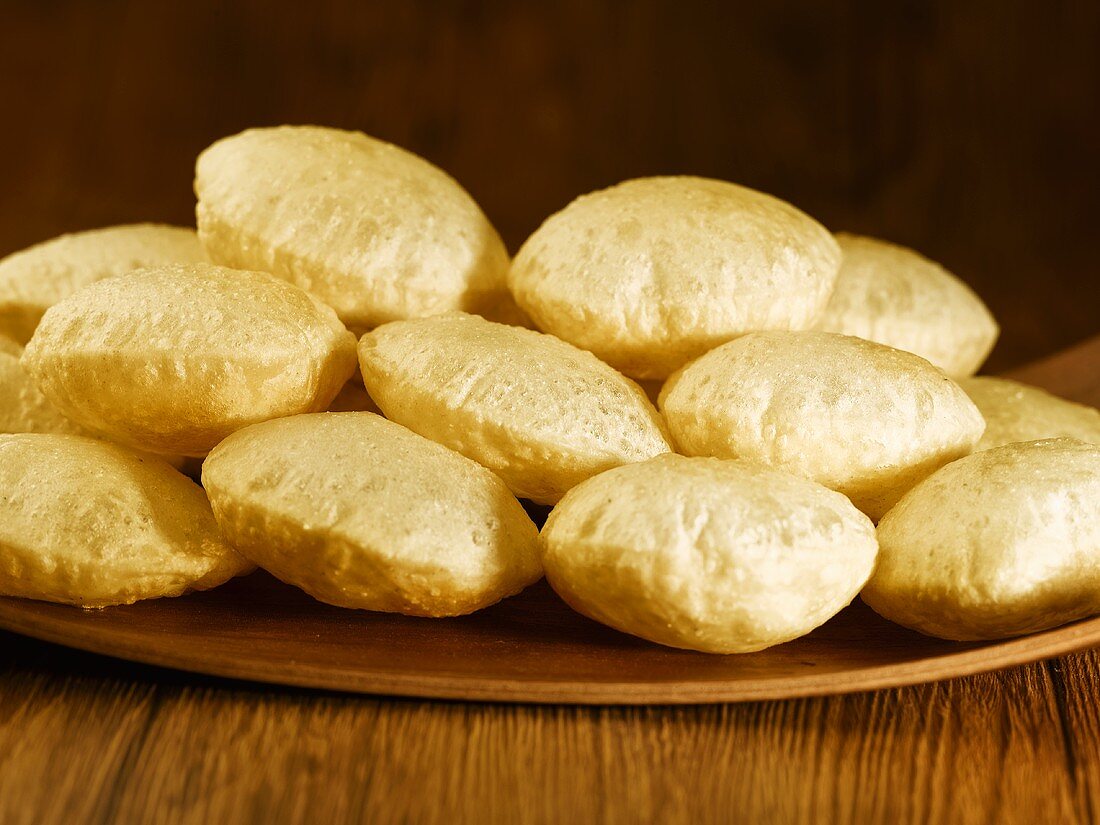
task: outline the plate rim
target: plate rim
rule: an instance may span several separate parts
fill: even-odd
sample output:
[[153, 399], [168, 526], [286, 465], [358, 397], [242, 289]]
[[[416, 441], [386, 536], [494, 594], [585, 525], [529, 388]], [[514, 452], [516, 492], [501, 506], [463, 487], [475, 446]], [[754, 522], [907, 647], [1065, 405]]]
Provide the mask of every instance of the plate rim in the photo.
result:
[[612, 706], [685, 705], [809, 698], [902, 687], [976, 675], [1043, 661], [1100, 645], [1100, 615], [1044, 631], [899, 663], [877, 664], [846, 671], [738, 679], [571, 682], [555, 680], [368, 670], [347, 671], [337, 663], [322, 669], [310, 663], [287, 662], [277, 679], [247, 659], [235, 660], [223, 651], [204, 657], [172, 654], [172, 647], [155, 647], [140, 636], [101, 633], [94, 623], [78, 630], [72, 620], [27, 613], [21, 606], [35, 601], [3, 596], [0, 600], [0, 628], [50, 643], [137, 663], [213, 677], [300, 688], [381, 696], [458, 701]]

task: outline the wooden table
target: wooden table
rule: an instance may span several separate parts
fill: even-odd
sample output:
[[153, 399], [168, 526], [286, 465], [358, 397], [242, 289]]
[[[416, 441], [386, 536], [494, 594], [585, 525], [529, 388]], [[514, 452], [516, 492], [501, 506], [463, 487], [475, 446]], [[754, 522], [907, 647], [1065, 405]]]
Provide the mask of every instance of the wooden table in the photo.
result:
[[0, 823], [169, 822], [519, 822], [888, 822], [1089, 822], [1100, 818], [1100, 657], [1093, 652], [1001, 673], [899, 690], [824, 699], [736, 705], [644, 709], [513, 706], [377, 699], [234, 683], [122, 663], [0, 633]]

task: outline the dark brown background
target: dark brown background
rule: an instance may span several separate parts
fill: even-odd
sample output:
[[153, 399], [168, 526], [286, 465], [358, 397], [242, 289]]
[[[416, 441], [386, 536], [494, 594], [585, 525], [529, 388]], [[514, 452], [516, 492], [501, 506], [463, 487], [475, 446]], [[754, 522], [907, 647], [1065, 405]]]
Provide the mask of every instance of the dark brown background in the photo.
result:
[[192, 221], [191, 166], [195, 154], [216, 137], [253, 125], [307, 121], [361, 129], [415, 150], [450, 171], [475, 195], [514, 250], [541, 219], [582, 192], [639, 174], [689, 172], [735, 180], [788, 198], [830, 226], [872, 233], [909, 244], [942, 261], [976, 287], [1002, 321], [1005, 332], [989, 368], [1004, 368], [1096, 333], [1100, 279], [1094, 251], [1100, 200], [1100, 7], [1098, 3], [798, 1], [758, 3], [626, 2], [297, 2], [268, 0], [161, 2], [10, 0], [3, 3], [0, 93], [5, 124], [0, 135], [0, 254], [70, 229], [136, 220]]

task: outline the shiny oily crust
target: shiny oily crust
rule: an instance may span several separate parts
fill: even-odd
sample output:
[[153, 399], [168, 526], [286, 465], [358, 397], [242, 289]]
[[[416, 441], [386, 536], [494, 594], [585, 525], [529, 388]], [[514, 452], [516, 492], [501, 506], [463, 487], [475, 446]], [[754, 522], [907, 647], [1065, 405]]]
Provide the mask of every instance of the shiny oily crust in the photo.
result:
[[118, 445], [73, 435], [43, 434], [0, 434], [0, 594], [92, 607], [132, 603], [136, 600], [180, 595], [188, 591], [210, 589], [253, 567], [223, 542], [202, 489], [159, 459], [136, 454]]
[[140, 268], [178, 263], [205, 262], [206, 257], [195, 231], [189, 228], [152, 224], [135, 224], [110, 227], [64, 235], [12, 254], [0, 261], [0, 336], [8, 336], [20, 343], [28, 342], [45, 310], [86, 285]]
[[979, 452], [944, 467], [909, 492], [881, 521], [877, 532], [881, 548], [878, 568], [862, 594], [864, 601], [885, 618], [929, 635], [958, 640], [996, 639], [1040, 631], [1100, 612], [1100, 447], [1072, 439], [1054, 439], [1004, 445]]
[[33, 379], [22, 367], [19, 356], [0, 351], [0, 433], [45, 433], [91, 435], [87, 431], [70, 421], [56, 409], [42, 393]]
[[[23, 349], [16, 344], [10, 354], [2, 345], [4, 339], [0, 339], [0, 433], [47, 433], [81, 435], [95, 437], [92, 433], [69, 420], [57, 410], [41, 392], [33, 379], [23, 368], [19, 359]], [[184, 469], [187, 460], [177, 455], [163, 455], [159, 457], [176, 469]], [[141, 453], [145, 457], [151, 454]]]
[[453, 309], [517, 317], [505, 284], [509, 258], [501, 239], [473, 199], [448, 174], [414, 154], [361, 133], [311, 126], [251, 129], [216, 142], [201, 154], [196, 165], [197, 223], [201, 239], [212, 260], [225, 265], [274, 273], [309, 291], [334, 308], [341, 319], [357, 334], [387, 321], [432, 315]]
[[205, 460], [202, 477], [217, 519], [230, 544], [274, 575], [325, 602], [340, 606], [423, 616], [451, 616], [472, 612], [518, 592], [541, 577], [537, 531], [520, 505], [497, 476], [474, 462], [371, 413], [352, 412], [297, 416], [258, 424], [233, 434]]
[[494, 470], [517, 495], [544, 504], [554, 503], [575, 484], [612, 467], [645, 459], [670, 450], [659, 415], [638, 386], [590, 354], [552, 336], [525, 329], [493, 323], [476, 316], [453, 313], [444, 316], [387, 324], [360, 339], [359, 356], [365, 387], [387, 417]]
[[752, 652], [796, 638], [816, 628], [851, 602], [871, 573], [877, 549], [873, 524], [841, 495], [811, 481], [747, 462], [668, 455], [606, 472], [572, 489], [551, 513], [542, 531], [546, 578], [567, 603], [587, 616], [617, 629], [664, 645], [716, 653]]
[[940, 466], [971, 452], [984, 430], [981, 415], [963, 391], [941, 371], [916, 355], [853, 337], [808, 331], [754, 333], [715, 349], [670, 378], [661, 392], [660, 405], [676, 444], [684, 454], [751, 459], [809, 478], [847, 495], [859, 509], [877, 520], [911, 487]]
[[510, 271], [509, 284], [518, 303], [540, 328], [593, 353], [626, 374], [639, 379], [663, 379], [690, 360], [742, 334], [763, 329], [804, 329], [816, 322], [830, 297], [841, 258], [833, 236], [809, 216], [779, 199], [724, 181], [685, 176], [634, 179], [581, 197], [545, 221], [520, 249]]
[[1100, 444], [1100, 410], [1060, 398], [1041, 389], [1007, 379], [983, 376], [959, 380], [960, 385], [976, 405], [986, 421], [986, 429], [976, 449], [983, 450], [1011, 443], [1069, 436], [1093, 444]]
[[232, 431], [268, 418], [325, 410], [355, 368], [355, 340], [330, 309], [300, 289], [265, 273], [237, 271], [204, 263], [142, 270], [91, 285], [48, 310], [21, 360], [48, 399], [68, 418], [105, 437], [147, 451], [202, 456]]
[[920, 355], [953, 377], [967, 376], [976, 372], [988, 356], [999, 334], [999, 328], [988, 308], [966, 284], [938, 264], [907, 248], [869, 237], [838, 233], [836, 237], [842, 253], [840, 272], [831, 299], [818, 325], [821, 330], [860, 337]]

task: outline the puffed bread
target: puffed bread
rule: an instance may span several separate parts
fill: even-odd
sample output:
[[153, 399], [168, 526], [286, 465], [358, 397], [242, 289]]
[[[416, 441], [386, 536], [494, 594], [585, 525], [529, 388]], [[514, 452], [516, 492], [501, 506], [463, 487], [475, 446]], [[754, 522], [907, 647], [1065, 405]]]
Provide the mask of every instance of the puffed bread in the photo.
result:
[[360, 339], [359, 356], [365, 387], [386, 416], [473, 459], [496, 472], [517, 495], [541, 503], [554, 503], [575, 484], [609, 468], [670, 451], [660, 417], [637, 385], [591, 355], [552, 336], [517, 327], [492, 323], [476, 316], [453, 313], [444, 316], [386, 324]]
[[332, 307], [347, 326], [358, 334], [382, 323], [457, 309], [510, 319], [518, 318], [505, 284], [509, 258], [500, 237], [472, 198], [446, 173], [416, 155], [361, 133], [313, 126], [250, 129], [218, 141], [201, 153], [196, 165], [197, 225], [203, 243], [212, 260], [231, 267], [269, 271], [307, 290]]
[[716, 653], [735, 653], [759, 650], [804, 635], [850, 603], [873, 570], [877, 547], [873, 524], [841, 495], [813, 482], [748, 462], [666, 455], [606, 472], [573, 488], [552, 511], [542, 531], [546, 578], [566, 602], [589, 617], [622, 631], [666, 645]]
[[[33, 379], [23, 368], [19, 359], [23, 347], [14, 344], [11, 355], [0, 345], [0, 433], [44, 433], [80, 435], [95, 437], [92, 433], [71, 421], [59, 412], [41, 392]], [[190, 460], [178, 455], [159, 455], [160, 459], [189, 475], [194, 475], [189, 466]], [[152, 455], [138, 451], [143, 456]]]
[[264, 273], [237, 271], [204, 263], [142, 270], [93, 284], [48, 310], [21, 359], [48, 399], [68, 418], [96, 433], [144, 451], [202, 456], [234, 430], [270, 418], [326, 409], [355, 368], [355, 340], [330, 309], [297, 287]]
[[142, 599], [181, 595], [187, 591], [209, 589], [252, 569], [252, 565], [227, 546], [222, 539], [202, 489], [162, 461], [107, 442], [73, 435], [45, 434], [0, 434], [0, 594], [93, 607], [130, 603]]
[[686, 454], [750, 459], [793, 472], [842, 492], [874, 520], [880, 518], [908, 489], [942, 465], [971, 452], [981, 436], [985, 424], [971, 400], [943, 372], [916, 355], [854, 337], [812, 331], [755, 333], [718, 347], [669, 378], [658, 401], [678, 449]]
[[842, 255], [841, 267], [832, 296], [818, 325], [821, 330], [860, 337], [920, 355], [953, 377], [967, 376], [976, 372], [988, 356], [999, 334], [998, 325], [981, 299], [963, 282], [938, 264], [907, 248], [872, 238], [838, 232], [836, 236]]
[[884, 617], [926, 634], [957, 640], [995, 639], [1040, 631], [1100, 612], [1100, 447], [1072, 439], [1055, 439], [1010, 444], [978, 452], [944, 467], [909, 492], [879, 523], [878, 535], [881, 548], [878, 567], [862, 594], [863, 600]]
[[986, 429], [976, 448], [982, 450], [1010, 443], [1061, 437], [1073, 437], [1089, 443], [1100, 444], [1100, 410], [1060, 398], [1038, 388], [1007, 379], [981, 376], [959, 380], [960, 385], [976, 405], [986, 421]]
[[541, 577], [537, 530], [501, 480], [480, 465], [379, 416], [361, 411], [295, 416], [262, 423], [238, 431], [213, 450], [204, 463], [202, 478], [218, 521], [228, 541], [242, 553], [284, 581], [293, 584], [318, 599], [339, 606], [422, 616], [450, 616], [472, 612], [517, 592]]
[[145, 267], [206, 261], [206, 257], [194, 229], [156, 224], [135, 224], [110, 227], [64, 235], [11, 254], [0, 261], [0, 336], [9, 336], [21, 344], [28, 341], [46, 309], [89, 284]]
[[627, 375], [642, 379], [661, 379], [704, 352], [745, 333], [765, 329], [805, 329], [817, 321], [830, 297], [841, 258], [833, 236], [809, 216], [779, 199], [724, 181], [687, 176], [641, 178], [580, 197], [551, 217], [526, 241], [513, 262], [508, 281], [517, 302], [539, 328], [593, 353]]

